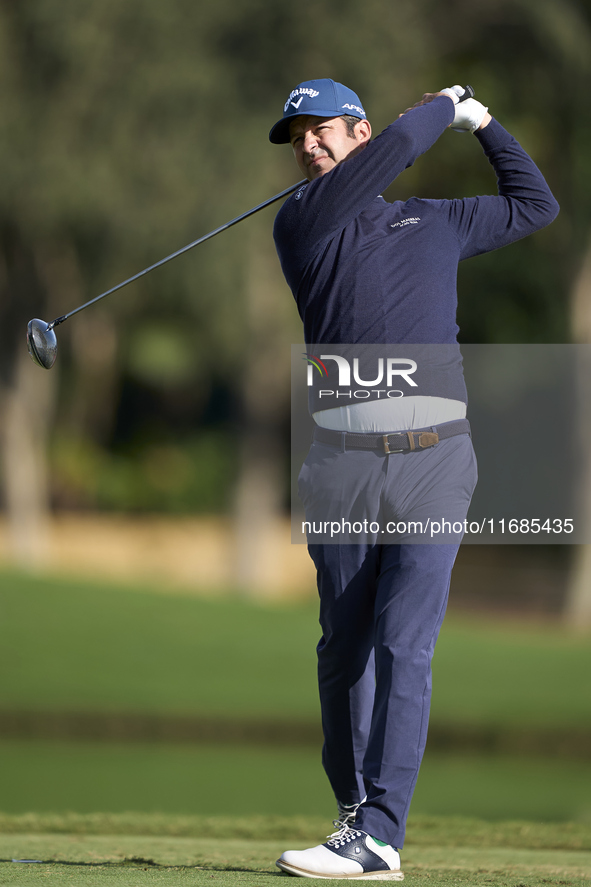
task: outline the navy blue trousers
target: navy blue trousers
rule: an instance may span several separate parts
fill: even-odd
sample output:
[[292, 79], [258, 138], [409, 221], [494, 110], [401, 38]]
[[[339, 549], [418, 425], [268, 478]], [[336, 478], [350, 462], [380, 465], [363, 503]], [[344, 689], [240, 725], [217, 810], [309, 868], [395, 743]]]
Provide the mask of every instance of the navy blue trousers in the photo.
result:
[[308, 548], [316, 566], [321, 600], [320, 620], [323, 635], [318, 645], [318, 672], [324, 737], [323, 764], [336, 797], [345, 804], [358, 803], [367, 793], [367, 800], [359, 812], [357, 825], [369, 834], [399, 848], [403, 846], [406, 821], [426, 742], [431, 692], [431, 659], [446, 608], [451, 572], [459, 545], [313, 545]]
[[[404, 841], [406, 821], [426, 742], [431, 693], [431, 661], [447, 603], [451, 574], [461, 539], [460, 531], [447, 544], [418, 541], [379, 544], [380, 534], [357, 544], [310, 543], [308, 549], [317, 569], [322, 637], [317, 647], [319, 685], [324, 736], [323, 764], [336, 798], [348, 805], [368, 798], [358, 812], [356, 824], [372, 836], [400, 848]], [[476, 466], [470, 438], [462, 434], [421, 453], [384, 455], [314, 444], [300, 474], [300, 490], [308, 519], [351, 517], [380, 521], [448, 518], [459, 522], [465, 518], [476, 480]]]

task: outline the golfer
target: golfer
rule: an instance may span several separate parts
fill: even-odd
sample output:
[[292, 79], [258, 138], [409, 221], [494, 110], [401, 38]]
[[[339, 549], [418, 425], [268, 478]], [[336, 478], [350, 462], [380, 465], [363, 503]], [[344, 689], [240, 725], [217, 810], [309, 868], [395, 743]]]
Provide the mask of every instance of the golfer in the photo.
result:
[[[301, 82], [287, 97], [282, 117], [269, 132], [272, 143], [289, 143], [307, 182], [286, 201], [276, 217], [274, 237], [283, 272], [296, 300], [308, 345], [417, 345], [457, 347], [457, 262], [511, 243], [551, 223], [559, 209], [540, 171], [512, 136], [474, 98], [459, 102], [461, 86], [429, 94], [374, 138], [359, 96], [343, 85], [326, 79]], [[287, 873], [303, 877], [401, 880], [400, 855], [408, 812], [426, 741], [431, 685], [431, 660], [446, 606], [451, 573], [462, 534], [438, 545], [404, 536], [384, 545], [374, 538], [339, 545], [314, 540], [308, 535], [309, 551], [317, 569], [322, 637], [318, 645], [318, 672], [324, 737], [323, 764], [336, 798], [339, 815], [336, 832], [326, 843], [304, 851], [285, 851], [276, 864]], [[315, 439], [300, 476], [300, 492], [308, 513], [319, 502], [358, 503], [367, 516], [394, 515], [400, 522], [428, 517], [433, 508], [447, 508], [457, 521], [466, 515], [476, 476], [460, 363], [451, 361], [451, 371], [429, 377], [418, 395], [334, 403], [327, 408], [312, 398]], [[379, 195], [450, 127], [473, 133], [498, 177], [498, 194], [454, 200], [413, 199], [388, 203]]]

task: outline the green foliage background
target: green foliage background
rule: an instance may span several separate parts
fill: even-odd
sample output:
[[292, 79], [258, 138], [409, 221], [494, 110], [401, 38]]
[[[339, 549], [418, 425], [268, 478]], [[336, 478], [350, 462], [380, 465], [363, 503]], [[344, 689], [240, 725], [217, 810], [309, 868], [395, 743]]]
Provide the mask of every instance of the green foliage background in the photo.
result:
[[[58, 316], [298, 179], [289, 149], [269, 145], [266, 132], [279, 116], [286, 93], [300, 80], [327, 76], [350, 84], [362, 97], [377, 132], [424, 93], [452, 83], [471, 83], [493, 114], [517, 136], [543, 169], [563, 208], [557, 223], [522, 243], [466, 263], [460, 270], [460, 323], [464, 341], [559, 342], [570, 339], [569, 295], [588, 244], [590, 188], [588, 91], [591, 53], [589, 0], [485, 0], [476, 4], [427, 0], [321, 0], [311, 5], [278, 4], [269, 0], [167, 0], [21, 0], [0, 0], [0, 87], [3, 99], [0, 121], [0, 373], [9, 385], [28, 318]], [[59, 389], [52, 460], [53, 499], [56, 506], [180, 511], [225, 509], [234, 480], [231, 452], [210, 442], [233, 431], [243, 407], [238, 379], [248, 355], [248, 281], [263, 262], [276, 262], [271, 253], [272, 210], [138, 282], [60, 329]], [[492, 172], [469, 137], [446, 133], [435, 147], [389, 189], [388, 197], [467, 195], [494, 190]], [[302, 338], [294, 305], [276, 267], [273, 272], [278, 306], [275, 334], [286, 343]], [[208, 488], [178, 466], [194, 459], [194, 451], [205, 452], [216, 482]], [[161, 471], [150, 470], [151, 454], [166, 452]], [[287, 422], [287, 404], [277, 417], [279, 428]]]

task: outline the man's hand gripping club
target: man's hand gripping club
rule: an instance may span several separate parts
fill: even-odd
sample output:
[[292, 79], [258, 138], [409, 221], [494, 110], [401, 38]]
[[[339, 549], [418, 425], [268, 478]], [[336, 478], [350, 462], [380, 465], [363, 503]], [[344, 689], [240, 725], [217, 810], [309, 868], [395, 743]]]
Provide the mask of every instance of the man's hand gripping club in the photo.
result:
[[485, 127], [492, 119], [486, 107], [473, 98], [473, 91], [471, 87], [464, 88], [458, 84], [435, 93], [427, 93], [423, 95], [422, 99], [410, 108], [406, 108], [405, 114], [417, 107], [431, 102], [435, 98], [441, 95], [445, 95], [452, 99], [456, 107], [454, 119], [451, 126], [456, 132], [474, 132]]

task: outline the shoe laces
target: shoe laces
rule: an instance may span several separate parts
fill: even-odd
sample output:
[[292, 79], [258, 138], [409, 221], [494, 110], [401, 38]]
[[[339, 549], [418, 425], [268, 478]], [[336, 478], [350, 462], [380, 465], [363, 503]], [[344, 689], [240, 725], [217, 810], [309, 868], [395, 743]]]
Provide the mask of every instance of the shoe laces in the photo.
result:
[[343, 824], [338, 820], [334, 820], [333, 825], [337, 830], [333, 834], [328, 836], [327, 846], [343, 846], [353, 840], [361, 836], [363, 833], [352, 828], [347, 824]]
[[355, 821], [357, 812], [360, 805], [366, 799], [364, 798], [362, 802], [348, 805], [346, 805], [337, 800], [337, 804], [339, 815], [337, 820], [333, 820], [333, 824], [337, 829], [344, 825], [352, 826]]

